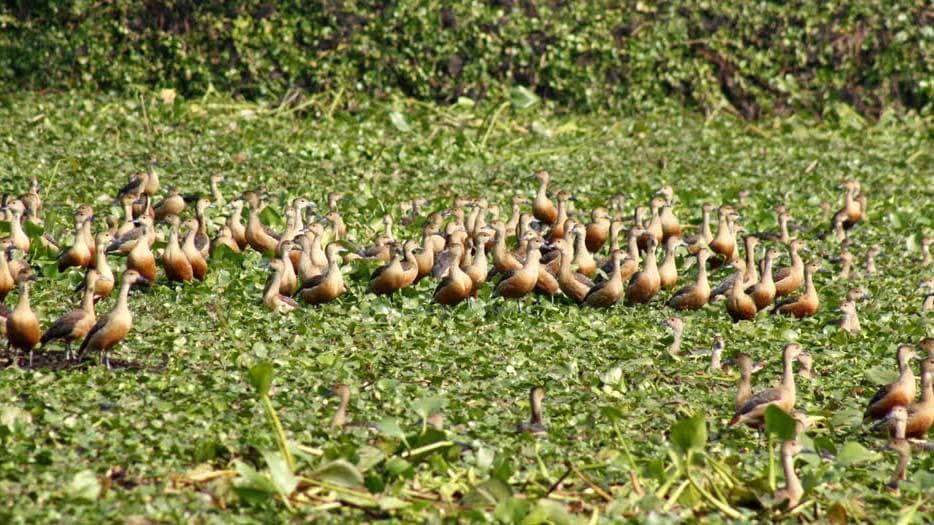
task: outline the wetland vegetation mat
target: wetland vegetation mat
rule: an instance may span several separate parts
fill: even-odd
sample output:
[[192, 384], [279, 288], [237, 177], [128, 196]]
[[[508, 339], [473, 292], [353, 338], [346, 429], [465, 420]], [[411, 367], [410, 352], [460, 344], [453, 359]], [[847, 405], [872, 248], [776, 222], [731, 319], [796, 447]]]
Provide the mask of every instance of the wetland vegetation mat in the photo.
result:
[[[507, 215], [513, 194], [533, 195], [539, 170], [551, 173], [553, 188], [572, 191], [577, 209], [588, 210], [623, 192], [629, 213], [665, 183], [675, 187], [677, 217], [696, 229], [704, 202], [739, 204], [740, 191], [749, 190], [740, 220], [748, 232], [775, 229], [774, 206], [783, 201], [794, 220], [792, 234], [807, 239], [805, 259], [822, 259], [826, 270], [814, 276], [821, 303], [817, 315], [801, 320], [763, 314], [754, 322], [732, 324], [721, 303], [679, 314], [686, 324], [682, 355], [671, 355], [666, 290], [648, 305], [585, 310], [562, 298], [533, 297], [520, 304], [492, 297], [488, 284], [476, 300], [450, 308], [430, 304], [436, 280], [429, 278], [388, 298], [365, 293], [373, 263], [346, 264], [347, 293], [333, 303], [277, 315], [260, 302], [268, 270], [257, 252], [212, 258], [206, 280], [181, 287], [159, 279], [151, 289], [131, 293], [134, 328], [113, 353], [116, 367], [54, 365], [62, 348], [53, 346], [36, 369], [0, 369], [0, 521], [11, 523], [63, 522], [192, 523], [284, 522], [310, 517], [327, 521], [420, 521], [448, 519], [520, 522], [732, 520], [922, 522], [934, 514], [934, 455], [916, 453], [898, 494], [885, 489], [897, 460], [885, 436], [872, 434], [861, 422], [863, 409], [877, 386], [895, 378], [895, 346], [933, 335], [919, 285], [933, 271], [920, 265], [920, 237], [933, 231], [931, 119], [885, 113], [872, 125], [843, 107], [820, 122], [798, 117], [750, 124], [720, 113], [703, 118], [666, 109], [636, 117], [552, 115], [531, 93], [517, 91], [509, 103], [436, 105], [409, 101], [358, 104], [354, 113], [334, 112], [327, 101], [301, 111], [212, 97], [184, 100], [169, 93], [115, 99], [62, 93], [6, 95], [0, 102], [0, 189], [18, 196], [37, 176], [44, 200], [42, 232], [69, 245], [75, 207], [90, 203], [100, 218], [120, 213], [112, 198], [128, 178], [156, 158], [164, 187], [177, 186], [184, 193], [207, 192], [210, 175], [225, 175], [221, 188], [227, 199], [263, 186], [273, 199], [263, 219], [276, 230], [284, 226], [281, 210], [294, 196], [305, 196], [322, 206], [331, 190], [347, 196], [339, 205], [354, 243], [368, 245], [386, 213], [400, 217], [400, 203], [422, 195], [441, 211], [458, 195], [486, 197]], [[691, 355], [688, 350], [709, 348], [715, 333], [723, 334], [726, 358], [743, 351], [767, 365], [752, 380], [757, 389], [779, 381], [782, 345], [794, 340], [813, 356], [815, 379], [798, 379], [798, 408], [811, 418], [796, 467], [806, 493], [792, 513], [771, 509], [773, 490], [784, 485], [778, 455], [781, 421], [767, 437], [747, 428], [727, 428], [734, 409], [735, 376], [707, 369], [707, 354]], [[39, 274], [31, 299], [43, 327], [76, 304], [80, 271], [57, 272], [54, 254], [38, 247], [29, 255]], [[850, 280], [841, 279], [833, 259], [841, 248], [833, 236], [819, 240], [842, 201], [841, 181], [856, 178], [868, 198], [867, 214], [850, 232], [856, 269]], [[848, 291], [861, 286], [869, 296], [858, 307], [863, 331], [852, 336], [829, 324]], [[528, 418], [528, 390], [544, 387], [544, 434], [515, 433], [517, 423]], [[335, 382], [350, 385], [349, 419], [375, 422], [375, 429], [330, 426], [339, 399], [330, 393]], [[881, 247], [875, 275], [864, 275], [865, 254], [874, 243]], [[419, 238], [419, 225], [395, 225], [399, 238]], [[229, 212], [221, 207], [208, 209], [212, 232]], [[433, 413], [443, 414], [444, 431], [426, 423]], [[717, 269], [710, 278], [717, 283], [731, 270]], [[99, 314], [114, 305], [111, 297], [98, 304]], [[689, 269], [679, 282], [692, 282], [697, 269]]]

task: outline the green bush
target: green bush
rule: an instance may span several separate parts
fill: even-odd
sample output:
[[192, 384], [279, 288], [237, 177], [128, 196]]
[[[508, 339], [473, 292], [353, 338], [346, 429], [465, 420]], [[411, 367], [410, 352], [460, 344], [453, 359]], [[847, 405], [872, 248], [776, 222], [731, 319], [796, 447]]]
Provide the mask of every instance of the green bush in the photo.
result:
[[842, 100], [864, 115], [877, 116], [885, 106], [921, 110], [931, 105], [934, 44], [934, 14], [925, 1], [905, 2], [711, 2], [707, 0], [655, 3], [502, 0], [457, 2], [445, 7], [426, 0], [323, 0], [318, 2], [246, 0], [222, 3], [191, 0], [67, 0], [13, 0], [0, 8], [0, 83], [25, 89], [80, 88], [124, 92], [143, 86], [173, 87], [189, 97], [213, 88], [252, 98], [278, 98], [291, 89], [360, 91], [377, 96], [396, 94], [428, 100], [451, 101], [462, 95], [478, 99], [522, 84], [560, 105], [578, 109], [637, 108], [671, 99], [700, 110], [734, 109], [746, 117], [801, 110], [820, 113], [831, 104]]

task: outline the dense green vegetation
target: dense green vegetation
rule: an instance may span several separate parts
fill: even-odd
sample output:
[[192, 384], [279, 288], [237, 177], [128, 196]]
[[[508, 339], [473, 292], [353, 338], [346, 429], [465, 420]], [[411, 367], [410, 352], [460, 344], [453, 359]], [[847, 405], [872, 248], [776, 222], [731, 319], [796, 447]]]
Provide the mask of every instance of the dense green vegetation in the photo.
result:
[[343, 92], [340, 108], [360, 94], [404, 96], [450, 103], [462, 96], [495, 99], [512, 86], [526, 86], [547, 99], [574, 110], [653, 107], [668, 98], [708, 113], [725, 107], [747, 118], [799, 110], [820, 115], [837, 102], [845, 102], [864, 115], [876, 117], [886, 106], [929, 111], [934, 87], [934, 13], [925, 1], [739, 2], [682, 1], [658, 3], [578, 2], [515, 0], [459, 2], [443, 8], [426, 0], [287, 2], [256, 0], [228, 3], [181, 0], [92, 2], [87, 0], [55, 1], [18, 0], [0, 7], [0, 81], [8, 86], [38, 89], [78, 87], [128, 93], [153, 86], [174, 88], [189, 96], [217, 90], [256, 99], [298, 99], [326, 92]]
[[[705, 357], [674, 358], [667, 353], [668, 331], [658, 323], [672, 313], [660, 304], [595, 311], [537, 297], [520, 309], [483, 291], [477, 301], [450, 309], [430, 305], [431, 279], [390, 299], [365, 294], [370, 264], [347, 267], [351, 291], [338, 302], [285, 315], [268, 313], [259, 300], [266, 272], [257, 253], [214, 260], [206, 282], [188, 286], [157, 285], [130, 298], [138, 323], [114, 356], [138, 364], [134, 369], [1, 370], [0, 379], [0, 521], [14, 523], [116, 521], [285, 522], [292, 511], [333, 520], [384, 516], [407, 522], [451, 516], [516, 521], [637, 518], [669, 520], [728, 517], [673, 469], [676, 462], [688, 461], [696, 483], [746, 519], [768, 519], [754, 502], [771, 494], [766, 442], [747, 429], [726, 429], [733, 407], [733, 377], [707, 371]], [[803, 455], [797, 466], [806, 488], [805, 505], [786, 521], [842, 519], [919, 522], [932, 511], [934, 457], [915, 456], [899, 496], [884, 490], [895, 461], [882, 436], [869, 435], [860, 424], [861, 411], [873, 387], [893, 376], [895, 344], [933, 335], [929, 317], [920, 313], [919, 271], [917, 242], [933, 218], [931, 120], [887, 113], [872, 126], [843, 105], [820, 124], [797, 117], [751, 126], [722, 113], [706, 120], [663, 109], [636, 118], [552, 116], [527, 93], [515, 92], [511, 104], [431, 106], [408, 100], [358, 104], [356, 113], [333, 111], [332, 99], [306, 105], [301, 119], [289, 107], [242, 103], [216, 96], [167, 102], [169, 94], [123, 98], [28, 94], [0, 98], [0, 186], [3, 192], [23, 192], [32, 174], [39, 178], [46, 201], [45, 231], [65, 241], [75, 205], [91, 202], [101, 218], [116, 212], [109, 198], [152, 157], [160, 160], [163, 183], [189, 192], [206, 190], [209, 174], [223, 173], [227, 198], [260, 185], [273, 192], [275, 209], [300, 194], [321, 202], [329, 190], [348, 194], [342, 212], [358, 242], [367, 241], [385, 212], [398, 213], [401, 200], [424, 195], [440, 210], [456, 195], [481, 195], [505, 207], [514, 193], [531, 194], [535, 170], [550, 170], [556, 187], [573, 190], [581, 211], [600, 205], [618, 191], [643, 204], [662, 183], [675, 184], [681, 221], [699, 223], [701, 202], [735, 202], [741, 189], [751, 191], [742, 219], [749, 231], [774, 228], [772, 207], [783, 198], [806, 239], [830, 224], [820, 202], [839, 204], [841, 179], [858, 178], [869, 196], [869, 216], [851, 232], [858, 262], [873, 242], [883, 247], [878, 274], [841, 281], [829, 259], [838, 249], [834, 241], [810, 241], [807, 258], [823, 258], [829, 271], [816, 277], [822, 303], [819, 315], [802, 321], [764, 316], [754, 323], [732, 324], [720, 305], [686, 315], [686, 349], [708, 347], [714, 332], [725, 335], [728, 355], [743, 351], [769, 364], [753, 381], [760, 387], [778, 379], [782, 343], [795, 339], [814, 356], [818, 379], [799, 382], [799, 408], [813, 416], [806, 443], [836, 459]], [[260, 361], [272, 364], [270, 400], [294, 449], [299, 474], [313, 480], [309, 500], [293, 499], [290, 510], [274, 492], [291, 484], [277, 451], [277, 437], [247, 374]], [[39, 250], [31, 256], [43, 272], [32, 301], [44, 325], [74, 304], [79, 272], [56, 273], [53, 255]], [[336, 402], [326, 392], [336, 380], [352, 385], [351, 418], [382, 421], [379, 438], [360, 430], [342, 433], [327, 426]], [[859, 306], [864, 333], [851, 337], [827, 325], [848, 289], [863, 286], [872, 298]], [[526, 417], [528, 388], [544, 385], [547, 436], [515, 435], [515, 424]], [[442, 410], [449, 439], [472, 445], [464, 455], [446, 445], [420, 455], [408, 451], [443, 436], [419, 435], [425, 413]], [[668, 437], [675, 422], [695, 415], [706, 419], [707, 443], [690, 424]], [[213, 208], [211, 215], [219, 224], [227, 211]], [[338, 485], [342, 490], [321, 488], [322, 479]], [[573, 465], [562, 485], [543, 498]]]

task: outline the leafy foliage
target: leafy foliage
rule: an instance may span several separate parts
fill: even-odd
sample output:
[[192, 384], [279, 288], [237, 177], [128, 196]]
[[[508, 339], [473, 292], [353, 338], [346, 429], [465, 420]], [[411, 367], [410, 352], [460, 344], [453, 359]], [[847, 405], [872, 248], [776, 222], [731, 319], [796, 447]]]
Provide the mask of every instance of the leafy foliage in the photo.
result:
[[0, 79], [10, 85], [35, 88], [74, 87], [131, 93], [140, 86], [170, 87], [189, 97], [216, 90], [235, 92], [251, 98], [277, 98], [299, 110], [321, 93], [341, 93], [333, 102], [353, 108], [357, 94], [406, 96], [445, 102], [501, 96], [508, 90], [523, 105], [537, 95], [578, 110], [611, 107], [644, 108], [670, 98], [709, 112], [731, 109], [750, 119], [769, 112], [802, 109], [825, 114], [842, 101], [864, 115], [878, 116], [888, 104], [920, 110], [931, 105], [934, 17], [925, 2], [841, 2], [741, 3], [694, 0], [661, 3], [639, 2], [623, 8], [615, 2], [540, 2], [505, 0], [461, 2], [443, 6], [425, 0], [285, 2], [250, 0], [233, 4], [180, 0], [91, 2], [84, 0], [19, 1], [0, 6]]
[[[275, 316], [258, 303], [267, 270], [259, 253], [213, 257], [206, 282], [174, 287], [162, 281], [129, 299], [137, 322], [114, 356], [139, 366], [110, 372], [100, 367], [0, 371], [0, 522], [186, 521], [277, 522], [299, 519], [344, 520], [555, 522], [591, 517], [624, 522], [650, 513], [664, 521], [769, 520], [759, 500], [770, 493], [763, 440], [749, 429], [729, 429], [735, 378], [709, 369], [705, 358], [670, 358], [661, 299], [648, 306], [595, 311], [537, 297], [519, 309], [482, 291], [477, 300], [449, 310], [427, 304], [434, 284], [429, 278], [391, 298], [365, 294], [369, 265], [347, 267], [349, 292], [335, 303]], [[933, 226], [934, 204], [924, 196], [933, 167], [929, 117], [885, 112], [875, 124], [843, 110], [820, 122], [797, 116], [753, 125], [721, 113], [705, 119], [667, 108], [635, 117], [555, 115], [541, 101], [524, 110], [506, 94], [490, 103], [434, 105], [408, 99], [362, 100], [353, 114], [310, 105], [305, 119], [276, 104], [248, 103], [217, 95], [168, 102], [156, 94], [131, 97], [7, 93], [0, 100], [0, 182], [5, 193], [20, 194], [35, 175], [46, 198], [42, 231], [58, 239], [69, 238], [75, 205], [89, 202], [101, 218], [118, 212], [109, 197], [153, 156], [159, 160], [164, 183], [187, 193], [206, 191], [209, 174], [223, 173], [225, 196], [265, 186], [276, 210], [300, 194], [322, 204], [331, 190], [345, 193], [341, 209], [356, 244], [365, 244], [378, 229], [377, 219], [413, 196], [428, 196], [439, 210], [456, 195], [481, 195], [505, 208], [514, 193], [532, 194], [536, 170], [548, 169], [556, 187], [574, 190], [578, 210], [591, 209], [621, 191], [632, 205], [646, 202], [663, 182], [676, 186], [678, 217], [697, 227], [701, 202], [736, 202], [741, 189], [750, 191], [741, 219], [750, 232], [774, 229], [773, 205], [782, 199], [797, 222], [795, 234], [811, 238], [830, 224], [819, 204], [840, 205], [840, 178], [858, 177], [869, 197], [869, 217], [851, 231], [859, 267], [869, 244], [880, 243], [879, 273], [841, 280], [829, 260], [839, 248], [831, 241], [809, 243], [807, 256], [824, 259], [830, 271], [814, 277], [824, 305], [817, 316], [800, 321], [773, 316], [734, 326], [718, 306], [686, 314], [685, 348], [707, 348], [715, 332], [725, 335], [727, 357], [742, 351], [769, 365], [753, 377], [757, 387], [773, 383], [780, 373], [781, 345], [793, 338], [814, 356], [815, 381], [798, 380], [798, 408], [813, 416], [806, 447], [838, 458], [801, 457], [797, 464], [809, 505], [784, 520], [826, 521], [829, 516], [876, 522], [930, 515], [932, 457], [914, 456], [900, 496], [883, 490], [895, 461], [885, 442], [860, 426], [862, 408], [884, 371], [893, 369], [895, 345], [931, 334], [930, 317], [920, 313], [918, 239]], [[78, 300], [71, 293], [82, 276], [71, 270], [42, 276], [33, 289], [33, 305], [44, 326]], [[858, 285], [872, 296], [858, 305], [864, 331], [853, 336], [828, 325], [842, 296]], [[532, 384], [545, 386], [546, 436], [514, 434], [515, 423], [527, 419], [525, 399]], [[364, 426], [329, 427], [337, 401], [327, 392], [337, 381], [353, 387], [347, 418]], [[54, 255], [37, 249], [31, 261], [41, 267], [54, 263]], [[425, 426], [427, 417], [441, 412], [445, 430]], [[215, 228], [229, 211], [216, 208], [207, 211]], [[690, 421], [682, 440], [671, 432], [678, 421]], [[396, 231], [403, 238], [418, 236], [418, 224]], [[404, 116], [408, 132], [393, 123], [391, 111]], [[263, 374], [249, 374], [257, 362], [271, 365]], [[286, 439], [279, 438], [270, 414], [276, 414]]]

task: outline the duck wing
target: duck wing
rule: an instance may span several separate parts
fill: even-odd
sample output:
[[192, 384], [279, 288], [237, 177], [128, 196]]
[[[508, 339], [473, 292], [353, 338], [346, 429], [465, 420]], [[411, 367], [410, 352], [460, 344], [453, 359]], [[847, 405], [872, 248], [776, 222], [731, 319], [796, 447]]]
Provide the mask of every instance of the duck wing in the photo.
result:
[[772, 403], [781, 399], [781, 393], [780, 389], [772, 388], [755, 393], [748, 401], [736, 411], [735, 415], [739, 416], [749, 413], [757, 407], [765, 404]]
[[78, 358], [82, 358], [92, 337], [104, 327], [107, 323], [109, 319], [109, 316], [105, 316], [97, 321], [93, 327], [89, 330], [77, 352]]
[[52, 323], [52, 325], [45, 331], [40, 340], [40, 344], [44, 346], [49, 342], [59, 338], [65, 337], [69, 335], [76, 324], [82, 320], [86, 314], [83, 310], [74, 310], [65, 314]]

